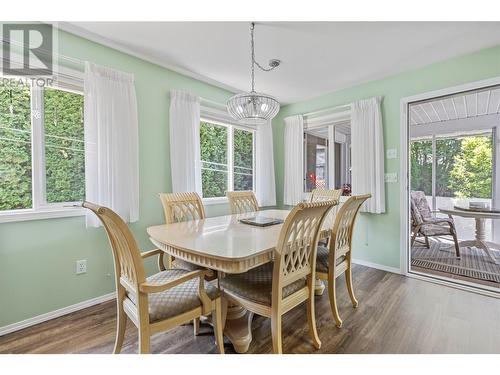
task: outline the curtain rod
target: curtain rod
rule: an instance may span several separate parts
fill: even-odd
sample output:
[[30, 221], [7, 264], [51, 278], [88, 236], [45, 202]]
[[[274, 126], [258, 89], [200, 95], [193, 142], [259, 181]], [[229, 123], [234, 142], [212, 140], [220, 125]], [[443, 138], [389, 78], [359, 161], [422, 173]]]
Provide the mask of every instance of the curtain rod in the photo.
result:
[[345, 109], [347, 110], [351, 108], [351, 104], [344, 104], [346, 105], [341, 105], [324, 109], [316, 111], [303, 114], [303, 116], [308, 117], [317, 115], [329, 112], [336, 111], [341, 109]]

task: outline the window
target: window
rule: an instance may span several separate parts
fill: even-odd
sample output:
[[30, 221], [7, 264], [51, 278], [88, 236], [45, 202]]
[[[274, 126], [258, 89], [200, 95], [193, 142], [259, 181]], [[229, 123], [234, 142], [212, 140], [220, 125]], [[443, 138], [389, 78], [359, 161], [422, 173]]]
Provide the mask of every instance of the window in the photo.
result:
[[47, 88], [44, 92], [44, 115], [45, 157], [46, 203], [72, 202], [81, 201], [85, 199], [85, 182], [83, 112], [83, 95], [62, 90]]
[[82, 201], [85, 196], [83, 114], [83, 96], [81, 92], [60, 87], [46, 87], [32, 86], [12, 81], [0, 87], [0, 217], [5, 217], [9, 214], [22, 212], [31, 213], [52, 211], [70, 203]]
[[[450, 135], [443, 134], [433, 135], [429, 138], [413, 139], [410, 144], [410, 163], [411, 168], [410, 185], [412, 191], [423, 191], [432, 210], [447, 209], [452, 209], [456, 206], [468, 206], [469, 202], [484, 202], [493, 208], [494, 188], [493, 179], [495, 166], [493, 146], [494, 130], [477, 131], [457, 133]], [[455, 227], [460, 238], [474, 238], [475, 228], [470, 219], [458, 217], [454, 217]], [[486, 219], [486, 239], [492, 240], [493, 231], [492, 226], [492, 220]]]
[[319, 188], [328, 188], [328, 142], [327, 138], [320, 137], [312, 134], [304, 133], [304, 140], [305, 148], [304, 146], [305, 168], [305, 192], [310, 192], [314, 189]]
[[[337, 189], [349, 189], [351, 182], [351, 177], [350, 122], [343, 122], [318, 126], [309, 126], [304, 133], [304, 193], [309, 193], [316, 188]], [[333, 139], [332, 143], [328, 139]]]
[[226, 191], [254, 190], [254, 131], [240, 128], [229, 124], [219, 123], [212, 121], [202, 120], [200, 124], [201, 176], [202, 174], [202, 188], [203, 198], [218, 198], [225, 197]]
[[26, 209], [32, 207], [32, 167], [31, 144], [31, 117], [30, 88], [23, 86], [0, 86], [0, 210]]
[[233, 166], [233, 172], [234, 176], [233, 179], [234, 183], [233, 190], [236, 191], [253, 190], [253, 132], [235, 128], [233, 131], [233, 147], [234, 151], [233, 156], [234, 161]]

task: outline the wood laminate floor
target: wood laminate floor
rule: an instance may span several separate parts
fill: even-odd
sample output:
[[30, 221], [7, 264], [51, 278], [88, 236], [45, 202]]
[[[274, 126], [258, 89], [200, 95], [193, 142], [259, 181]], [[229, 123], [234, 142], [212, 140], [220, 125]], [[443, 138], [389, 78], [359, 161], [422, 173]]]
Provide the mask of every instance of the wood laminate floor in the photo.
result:
[[[357, 309], [352, 309], [342, 277], [338, 286], [339, 311], [345, 323], [341, 329], [336, 328], [332, 319], [327, 293], [316, 299], [317, 326], [322, 345], [320, 350], [313, 350], [308, 334], [305, 305], [295, 308], [283, 317], [283, 349], [285, 353], [500, 353], [500, 299], [488, 297], [357, 265], [354, 268], [354, 285], [360, 304]], [[115, 331], [115, 301], [110, 301], [7, 335], [0, 337], [0, 353], [112, 353]], [[152, 353], [216, 353], [211, 326], [202, 325], [200, 336], [194, 337], [192, 326], [186, 325], [152, 337]], [[272, 349], [270, 320], [256, 316], [253, 321], [253, 340], [248, 353], [270, 353]], [[127, 329], [123, 353], [137, 353], [137, 330], [131, 324]], [[232, 346], [226, 341], [226, 353], [234, 353]]]

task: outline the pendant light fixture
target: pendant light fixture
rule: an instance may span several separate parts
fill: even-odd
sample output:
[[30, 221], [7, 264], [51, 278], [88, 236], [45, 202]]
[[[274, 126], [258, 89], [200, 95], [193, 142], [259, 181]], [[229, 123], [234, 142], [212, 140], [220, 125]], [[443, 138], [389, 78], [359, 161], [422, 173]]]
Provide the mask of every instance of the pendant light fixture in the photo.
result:
[[272, 70], [280, 65], [280, 60], [275, 59], [269, 60], [269, 68], [265, 68], [258, 63], [255, 59], [254, 36], [254, 31], [255, 23], [252, 22], [250, 27], [251, 41], [251, 92], [238, 94], [230, 98], [226, 103], [229, 114], [235, 119], [242, 123], [259, 125], [265, 123], [275, 117], [280, 108], [279, 102], [273, 97], [266, 94], [255, 92], [255, 65], [263, 71], [267, 72]]

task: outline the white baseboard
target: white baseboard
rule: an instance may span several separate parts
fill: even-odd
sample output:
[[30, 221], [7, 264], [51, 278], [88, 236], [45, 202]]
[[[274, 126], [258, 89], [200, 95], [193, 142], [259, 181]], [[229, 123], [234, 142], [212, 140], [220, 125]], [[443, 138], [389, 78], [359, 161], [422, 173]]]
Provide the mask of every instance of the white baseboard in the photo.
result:
[[364, 266], [381, 270], [388, 272], [399, 274], [403, 274], [399, 268], [391, 267], [383, 265], [377, 263], [373, 263], [368, 261], [352, 258], [352, 263]]
[[108, 294], [84, 301], [59, 309], [40, 315], [18, 322], [7, 325], [0, 328], [0, 336], [1, 336], [26, 328], [64, 315], [98, 304], [104, 302], [114, 299], [116, 296], [116, 291]]

